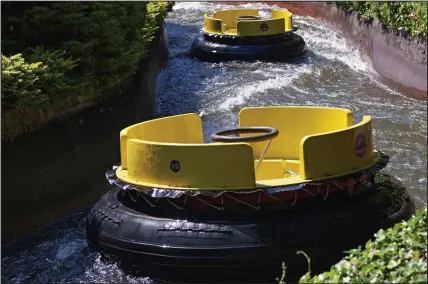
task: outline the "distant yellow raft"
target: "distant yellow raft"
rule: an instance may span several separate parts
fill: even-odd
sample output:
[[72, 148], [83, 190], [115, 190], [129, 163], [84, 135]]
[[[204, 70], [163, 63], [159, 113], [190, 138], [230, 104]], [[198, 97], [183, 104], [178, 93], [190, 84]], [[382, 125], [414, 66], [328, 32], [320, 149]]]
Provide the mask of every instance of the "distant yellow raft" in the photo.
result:
[[262, 17], [257, 9], [229, 9], [215, 11], [212, 15], [204, 14], [204, 25], [199, 36], [195, 38], [192, 44], [190, 52], [191, 57], [204, 61], [223, 61], [236, 60], [253, 61], [257, 60], [278, 61], [286, 61], [303, 55], [306, 50], [306, 43], [302, 37], [294, 32], [298, 29], [293, 24], [292, 14], [287, 10], [272, 10], [269, 18]]
[[222, 35], [253, 36], [260, 36], [282, 34], [293, 30], [292, 15], [288, 10], [272, 10], [270, 18], [261, 18], [257, 9], [229, 9], [227, 10], [219, 10], [214, 12], [212, 16], [208, 14], [204, 14], [204, 26], [201, 30], [206, 33]]
[[[259, 188], [273, 188], [320, 181], [353, 174], [374, 166], [381, 157], [380, 153], [373, 149], [371, 121], [371, 116], [364, 116], [361, 122], [354, 124], [353, 114], [349, 109], [338, 108], [296, 106], [246, 107], [239, 112], [239, 128], [218, 133], [212, 137], [225, 142], [204, 143], [201, 117], [193, 113], [156, 119], [133, 125], [120, 132], [121, 165], [115, 172], [120, 180], [138, 186], [182, 190], [249, 190]], [[263, 132], [273, 128], [270, 132], [257, 136], [250, 136], [248, 132], [254, 132], [254, 127], [262, 127]], [[222, 133], [244, 133], [239, 137], [221, 136]], [[248, 142], [234, 142], [239, 140]]]

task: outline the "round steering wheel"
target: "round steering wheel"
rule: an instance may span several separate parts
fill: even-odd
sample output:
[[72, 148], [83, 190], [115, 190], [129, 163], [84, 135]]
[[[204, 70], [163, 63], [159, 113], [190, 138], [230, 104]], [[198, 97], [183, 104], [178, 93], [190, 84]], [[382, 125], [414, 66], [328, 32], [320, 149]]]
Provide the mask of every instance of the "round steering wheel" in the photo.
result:
[[259, 20], [262, 18], [258, 16], [244, 15], [243, 16], [239, 16], [238, 15], [237, 20]]
[[[279, 133], [278, 129], [271, 127], [245, 127], [239, 128], [231, 129], [220, 131], [211, 135], [211, 140], [215, 142], [257, 142], [261, 141], [270, 140], [276, 137]], [[252, 133], [264, 133], [258, 135], [250, 136], [246, 136], [240, 137], [241, 136], [233, 137], [228, 135], [234, 135], [245, 134]]]

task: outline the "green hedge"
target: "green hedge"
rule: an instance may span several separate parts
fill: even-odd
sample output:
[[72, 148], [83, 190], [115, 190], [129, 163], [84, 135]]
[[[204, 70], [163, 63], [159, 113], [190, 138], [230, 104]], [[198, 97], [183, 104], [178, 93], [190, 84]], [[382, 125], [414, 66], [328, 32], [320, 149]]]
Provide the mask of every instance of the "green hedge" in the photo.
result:
[[2, 55], [2, 91], [1, 95], [2, 99], [2, 111], [6, 111], [10, 109], [16, 109], [23, 110], [29, 107], [40, 107], [49, 102], [54, 95], [73, 88], [74, 80], [67, 78], [65, 74], [76, 66], [76, 61], [68, 60], [62, 58], [63, 52], [56, 52], [52, 53], [42, 53], [40, 60], [33, 63], [26, 62], [21, 53], [9, 57]]
[[[360, 247], [347, 252], [350, 254], [331, 268], [331, 270], [315, 276], [310, 276], [310, 271], [300, 279], [299, 283], [427, 283], [427, 207], [418, 210], [413, 218], [406, 222], [404, 221], [385, 231], [381, 230], [375, 235], [375, 239], [367, 242], [364, 249]], [[285, 283], [283, 280], [278, 282]]]
[[[159, 21], [172, 7], [171, 2], [72, 2], [2, 2], [2, 125], [6, 129], [13, 129], [21, 125], [8, 125], [6, 120], [16, 120], [16, 114], [13, 119], [9, 119], [11, 113], [21, 113], [31, 109], [49, 113], [54, 105], [60, 105], [64, 102], [73, 101], [75, 105], [70, 105], [68, 110], [63, 108], [61, 112], [66, 113], [80, 107], [79, 102], [85, 99], [89, 104], [103, 98], [105, 94], [120, 88], [136, 71], [141, 60], [147, 55], [150, 44], [159, 25]], [[17, 133], [6, 133], [2, 132], [2, 136], [13, 136]]]
[[355, 10], [363, 19], [371, 19], [376, 18], [389, 27], [396, 30], [404, 30], [410, 32], [411, 36], [415, 37], [426, 38], [427, 34], [427, 2], [375, 2], [339, 1], [335, 2], [339, 6], [347, 10]]

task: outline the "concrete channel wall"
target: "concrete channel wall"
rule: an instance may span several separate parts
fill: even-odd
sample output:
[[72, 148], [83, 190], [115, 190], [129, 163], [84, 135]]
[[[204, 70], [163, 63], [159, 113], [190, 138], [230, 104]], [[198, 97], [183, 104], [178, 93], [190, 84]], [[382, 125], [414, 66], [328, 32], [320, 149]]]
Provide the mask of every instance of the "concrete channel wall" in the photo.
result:
[[[276, 5], [282, 8], [286, 8], [295, 15], [306, 16], [310, 16], [320, 19], [359, 48], [363, 60], [370, 65], [373, 70], [379, 75], [379, 80], [389, 86], [411, 97], [419, 99], [427, 99], [427, 42], [420, 39], [412, 39], [404, 32], [398, 33], [389, 29], [377, 20], [369, 21], [365, 21], [359, 18], [357, 13], [353, 12], [347, 12], [336, 6], [323, 2], [305, 2], [262, 2], [269, 5]], [[216, 3], [241, 4], [246, 2], [218, 2]]]
[[[308, 7], [312, 7], [320, 13], [317, 16], [334, 27], [343, 34], [345, 38], [349, 39], [358, 46], [366, 61], [370, 63], [373, 69], [382, 76], [409, 89], [402, 88], [404, 92], [410, 95], [426, 99], [427, 97], [427, 42], [419, 39], [410, 39], [406, 33], [398, 33], [394, 32], [381, 23], [376, 19], [370, 22], [359, 19], [357, 13], [353, 12], [346, 12], [336, 6], [323, 2], [306, 2]], [[291, 5], [296, 5], [293, 1]]]
[[346, 12], [334, 5], [331, 5], [325, 2], [268, 2], [272, 5], [275, 4], [288, 9], [293, 13], [299, 15], [307, 15], [319, 18], [326, 22], [357, 46], [363, 56], [363, 60], [370, 64], [374, 71], [383, 76], [382, 80], [392, 85], [411, 96], [416, 98], [427, 99], [427, 42], [419, 39], [411, 39], [404, 33], [395, 33], [377, 20], [369, 22], [359, 19], [357, 13], [353, 12]]
[[156, 84], [158, 75], [167, 62], [168, 56], [168, 43], [164, 21], [155, 36], [148, 57], [141, 62], [139, 70], [129, 85], [129, 90], [97, 105], [84, 110], [62, 121], [53, 122], [34, 132], [23, 134], [12, 142], [2, 142], [2, 243], [34, 231], [44, 224], [95, 202], [109, 187], [104, 175], [105, 171], [120, 161], [119, 138], [120, 130], [132, 124], [153, 118], [155, 113]]

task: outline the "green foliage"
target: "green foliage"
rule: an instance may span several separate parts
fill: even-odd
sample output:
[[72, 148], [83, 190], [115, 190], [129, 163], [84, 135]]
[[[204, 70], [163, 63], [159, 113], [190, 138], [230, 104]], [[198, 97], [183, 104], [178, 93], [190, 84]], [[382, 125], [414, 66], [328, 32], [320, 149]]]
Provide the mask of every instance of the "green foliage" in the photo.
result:
[[42, 84], [40, 79], [46, 71], [47, 66], [44, 66], [42, 62], [38, 62], [31, 64], [26, 63], [22, 57], [22, 54], [17, 54], [9, 58], [2, 55], [2, 60], [1, 64], [2, 72], [2, 90], [1, 94], [2, 102], [2, 108], [6, 109], [15, 107], [27, 106], [29, 102], [38, 105], [47, 100], [49, 96], [40, 89]]
[[2, 109], [6, 110], [11, 109], [16, 109], [21, 110], [26, 107], [33, 106], [42, 106], [51, 99], [50, 94], [56, 94], [71, 88], [72, 85], [69, 79], [66, 78], [65, 73], [76, 66], [75, 62], [70, 60], [64, 59], [61, 52], [50, 53], [46, 54], [40, 50], [36, 50], [45, 63], [38, 61], [26, 62], [20, 53], [9, 57], [2, 55], [1, 69], [2, 75], [2, 90], [1, 94], [2, 102]]
[[66, 100], [69, 95], [77, 96], [82, 93], [93, 92], [94, 97], [102, 95], [105, 90], [110, 90], [120, 86], [128, 78], [135, 73], [139, 63], [148, 53], [148, 48], [159, 25], [159, 21], [171, 7], [169, 2], [74, 2], [2, 2], [2, 57], [7, 61], [2, 66], [2, 110], [49, 106], [52, 100]]
[[330, 271], [311, 277], [310, 271], [300, 279], [299, 283], [410, 283], [427, 283], [427, 207], [418, 210], [413, 218], [406, 222], [404, 221], [385, 231], [381, 229], [375, 236], [375, 240], [367, 242], [364, 250], [360, 247], [347, 252], [349, 255], [332, 267]]
[[427, 37], [427, 2], [377, 2], [337, 1], [336, 4], [341, 7], [347, 10], [355, 10], [362, 18], [367, 19], [377, 18], [381, 22], [385, 24], [389, 27], [398, 30], [404, 30], [410, 32], [411, 36], [416, 37]]
[[[276, 278], [278, 284], [286, 284], [286, 280], [285, 282], [287, 268], [284, 262], [283, 262], [281, 267], [282, 271], [282, 273], [281, 278]], [[309, 256], [303, 251], [297, 251], [296, 254], [301, 254], [307, 259], [308, 265], [308, 272], [307, 272], [310, 276], [311, 270], [311, 260]]]

